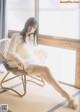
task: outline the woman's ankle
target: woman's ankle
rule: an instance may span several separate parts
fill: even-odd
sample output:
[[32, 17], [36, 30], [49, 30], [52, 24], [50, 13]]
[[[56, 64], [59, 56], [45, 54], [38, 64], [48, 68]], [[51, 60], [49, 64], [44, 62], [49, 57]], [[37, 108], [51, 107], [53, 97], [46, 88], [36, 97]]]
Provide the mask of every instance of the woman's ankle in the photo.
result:
[[76, 109], [78, 105], [75, 100], [71, 100], [70, 102], [69, 100], [69, 107], [75, 109]]

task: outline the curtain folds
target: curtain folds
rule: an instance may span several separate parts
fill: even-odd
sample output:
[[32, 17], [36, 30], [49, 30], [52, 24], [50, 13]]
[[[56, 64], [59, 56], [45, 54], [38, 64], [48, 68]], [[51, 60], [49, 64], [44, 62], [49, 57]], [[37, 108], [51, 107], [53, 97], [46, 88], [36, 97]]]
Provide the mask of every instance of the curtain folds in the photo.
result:
[[6, 23], [7, 23], [6, 20], [6, 0], [0, 0], [0, 38], [5, 38], [7, 36]]

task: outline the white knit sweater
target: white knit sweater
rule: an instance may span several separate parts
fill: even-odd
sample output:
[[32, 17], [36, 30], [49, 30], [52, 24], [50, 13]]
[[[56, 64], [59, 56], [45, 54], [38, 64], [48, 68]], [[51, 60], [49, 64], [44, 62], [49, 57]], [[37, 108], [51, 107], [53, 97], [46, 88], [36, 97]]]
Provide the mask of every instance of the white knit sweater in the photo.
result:
[[12, 67], [18, 67], [18, 62], [20, 62], [20, 60], [24, 59], [28, 59], [29, 62], [29, 56], [30, 58], [33, 54], [33, 47], [29, 42], [27, 43], [24, 42], [22, 36], [18, 33], [16, 33], [12, 35], [10, 43], [6, 57], [7, 61], [8, 64]]
[[[28, 66], [29, 64], [32, 65], [30, 64], [36, 65], [34, 64], [43, 65], [43, 62], [45, 58], [46, 60], [45, 56], [46, 58], [46, 54], [43, 50], [39, 49], [38, 48], [38, 45], [37, 48], [34, 46], [28, 41], [28, 36], [26, 42], [23, 41], [23, 37], [18, 33], [16, 33], [12, 35], [8, 50], [6, 57], [7, 61], [7, 64], [8, 62], [9, 66], [14, 67], [19, 67], [18, 64], [20, 61], [25, 60]], [[39, 50], [35, 50], [36, 49], [38, 49]], [[33, 52], [35, 51], [35, 53]]]

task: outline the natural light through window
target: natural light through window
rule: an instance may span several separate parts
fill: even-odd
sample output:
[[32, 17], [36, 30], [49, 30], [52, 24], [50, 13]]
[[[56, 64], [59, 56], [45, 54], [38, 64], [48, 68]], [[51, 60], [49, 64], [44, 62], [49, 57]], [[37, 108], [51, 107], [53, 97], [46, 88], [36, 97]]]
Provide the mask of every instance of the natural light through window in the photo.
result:
[[39, 33], [42, 34], [47, 35], [58, 36], [60, 39], [60, 37], [67, 38], [76, 39], [80, 39], [79, 32], [79, 18], [80, 20], [79, 14], [80, 16], [79, 12], [80, 8], [79, 9], [79, 4], [63, 4], [59, 2], [61, 1], [57, 0], [40, 0], [39, 3]]
[[58, 48], [46, 46], [41, 45], [38, 47], [40, 47], [46, 51], [47, 53], [47, 61], [46, 59], [47, 66], [48, 64], [51, 69], [52, 69], [53, 73], [53, 76], [56, 76], [54, 77], [60, 81], [74, 85], [75, 83], [75, 72], [76, 58], [76, 51], [75, 50], [71, 50]]

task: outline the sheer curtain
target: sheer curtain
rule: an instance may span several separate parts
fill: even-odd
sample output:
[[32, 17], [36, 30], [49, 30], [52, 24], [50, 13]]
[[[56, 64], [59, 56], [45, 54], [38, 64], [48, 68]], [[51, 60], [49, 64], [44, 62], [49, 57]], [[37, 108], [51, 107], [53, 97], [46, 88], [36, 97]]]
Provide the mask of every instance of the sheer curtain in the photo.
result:
[[23, 28], [26, 21], [29, 17], [35, 17], [35, 0], [7, 0], [7, 8], [6, 6], [7, 10], [7, 27], [8, 31], [11, 30], [21, 31]]
[[6, 0], [0, 0], [0, 39], [3, 38], [5, 38], [7, 36], [6, 23], [7, 23], [6, 20]]

